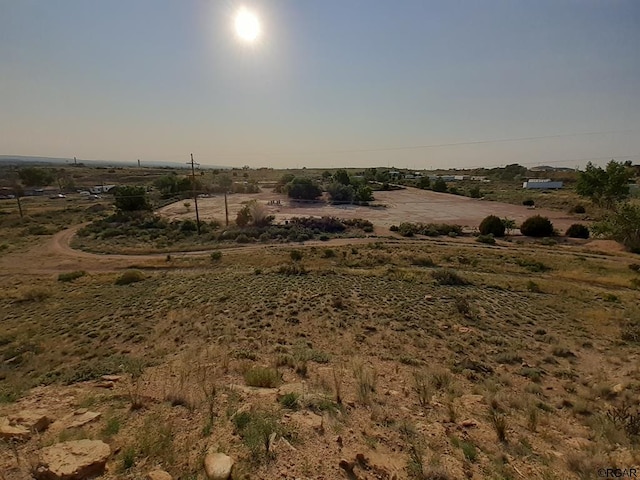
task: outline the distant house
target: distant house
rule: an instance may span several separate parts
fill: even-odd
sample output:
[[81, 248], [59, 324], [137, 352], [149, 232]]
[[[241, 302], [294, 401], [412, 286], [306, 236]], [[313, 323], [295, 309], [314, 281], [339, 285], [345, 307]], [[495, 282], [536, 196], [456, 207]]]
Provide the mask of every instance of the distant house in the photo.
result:
[[117, 186], [115, 185], [100, 185], [98, 186], [90, 187], [89, 190], [91, 194], [95, 194], [108, 193]]
[[559, 189], [563, 188], [563, 181], [553, 181], [550, 179], [529, 179], [523, 183], [523, 189]]

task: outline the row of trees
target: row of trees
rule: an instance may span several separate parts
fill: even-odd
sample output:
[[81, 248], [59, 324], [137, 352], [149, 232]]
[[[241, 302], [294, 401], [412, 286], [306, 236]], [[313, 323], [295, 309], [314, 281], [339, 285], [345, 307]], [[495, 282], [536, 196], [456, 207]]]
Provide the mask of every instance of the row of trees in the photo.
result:
[[[339, 169], [332, 175], [328, 172], [324, 172], [323, 177], [325, 184], [325, 189], [329, 195], [330, 199], [333, 203], [365, 203], [373, 200], [373, 190], [368, 185], [366, 179], [352, 176], [344, 169]], [[306, 177], [296, 177], [290, 174], [284, 174], [276, 186], [275, 190], [281, 193], [285, 193], [291, 198], [299, 200], [314, 200], [321, 196], [323, 192], [322, 186], [310, 178]]]

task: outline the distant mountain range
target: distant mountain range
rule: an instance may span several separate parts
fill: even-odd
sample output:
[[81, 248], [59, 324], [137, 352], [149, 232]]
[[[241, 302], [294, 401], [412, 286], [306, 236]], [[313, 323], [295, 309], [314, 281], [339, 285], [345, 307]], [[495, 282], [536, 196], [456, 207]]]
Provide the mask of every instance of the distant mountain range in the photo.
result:
[[[71, 165], [75, 163], [91, 166], [114, 167], [112, 168], [123, 167], [137, 167], [137, 161], [121, 161], [93, 160], [51, 157], [30, 156], [10, 155], [0, 155], [0, 165], [42, 164]], [[140, 162], [142, 167], [188, 168], [187, 163], [173, 162], [169, 162], [144, 160]], [[231, 167], [220, 166], [200, 164], [200, 167], [226, 169], [230, 169]]]

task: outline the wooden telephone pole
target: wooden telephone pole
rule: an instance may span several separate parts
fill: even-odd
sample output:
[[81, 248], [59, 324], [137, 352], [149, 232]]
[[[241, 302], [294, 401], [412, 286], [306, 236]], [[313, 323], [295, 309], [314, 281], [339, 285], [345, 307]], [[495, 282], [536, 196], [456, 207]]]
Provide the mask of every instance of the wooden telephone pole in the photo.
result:
[[193, 157], [193, 154], [191, 154], [191, 161], [186, 163], [191, 165], [192, 175], [192, 192], [194, 201], [196, 216], [197, 232], [200, 236], [200, 229], [199, 212], [198, 207], [197, 196], [195, 176], [195, 165]]

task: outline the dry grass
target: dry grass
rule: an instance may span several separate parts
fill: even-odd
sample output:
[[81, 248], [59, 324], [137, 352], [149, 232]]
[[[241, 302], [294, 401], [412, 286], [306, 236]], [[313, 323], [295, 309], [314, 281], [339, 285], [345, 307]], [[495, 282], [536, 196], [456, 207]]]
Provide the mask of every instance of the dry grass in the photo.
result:
[[[556, 472], [557, 479], [588, 471], [602, 459], [620, 465], [637, 453], [633, 421], [623, 415], [622, 399], [639, 391], [640, 371], [628, 359], [637, 351], [635, 293], [621, 279], [634, 274], [619, 257], [592, 256], [582, 250], [516, 245], [490, 250], [475, 243], [448, 239], [411, 243], [334, 246], [329, 256], [324, 248], [300, 247], [306, 275], [279, 274], [278, 266], [293, 264], [287, 247], [262, 250], [260, 255], [225, 253], [223, 262], [212, 262], [209, 256], [171, 260], [172, 268], [144, 271], [145, 281], [125, 288], [114, 284], [114, 273], [91, 272], [79, 281], [59, 282], [52, 278], [9, 277], [0, 299], [3, 327], [0, 337], [0, 399], [13, 408], [19, 394], [40, 383], [67, 392], [65, 384], [95, 380], [109, 372], [126, 376], [114, 392], [93, 391], [91, 408], [110, 413], [83, 433], [90, 438], [105, 438], [119, 449], [111, 475], [144, 476], [149, 464], [162, 464], [176, 477], [192, 478], [201, 473], [202, 455], [212, 443], [238, 460], [238, 470], [257, 478], [274, 478], [282, 470], [302, 479], [318, 471], [333, 479], [345, 474], [337, 465], [345, 453], [337, 447], [338, 439], [366, 456], [374, 451], [397, 469], [399, 478], [518, 478], [517, 471]], [[431, 274], [442, 267], [474, 282], [467, 285], [435, 283]], [[573, 442], [588, 444], [594, 462], [583, 464], [569, 454], [578, 448]], [[246, 386], [293, 388], [292, 393], [258, 390]], [[531, 258], [550, 268], [531, 272]], [[614, 281], [590, 282], [595, 271], [600, 278]], [[527, 289], [529, 280], [540, 289]], [[76, 387], [91, 390], [91, 383]], [[131, 412], [134, 403], [144, 408]]]

